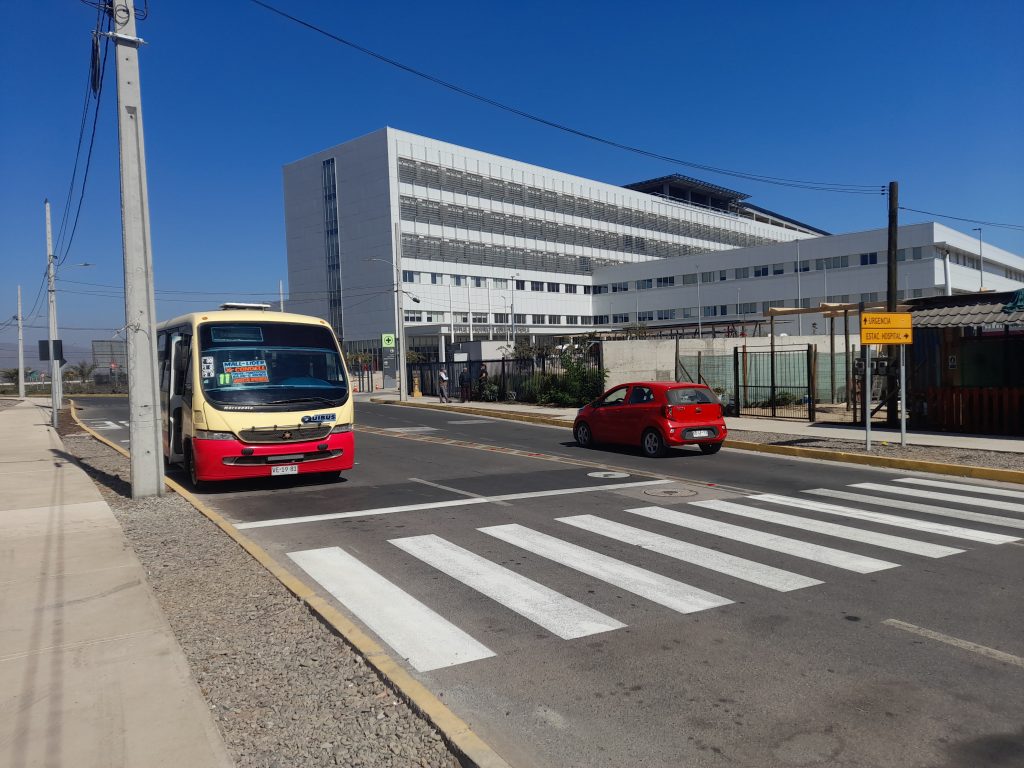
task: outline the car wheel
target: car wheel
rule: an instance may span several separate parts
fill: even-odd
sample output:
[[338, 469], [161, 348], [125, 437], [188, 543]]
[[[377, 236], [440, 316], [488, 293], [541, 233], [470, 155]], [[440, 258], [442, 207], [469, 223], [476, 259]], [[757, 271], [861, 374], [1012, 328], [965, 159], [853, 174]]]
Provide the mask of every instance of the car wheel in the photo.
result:
[[582, 422], [574, 428], [574, 437], [578, 445], [582, 448], [588, 448], [593, 447], [594, 444], [591, 430], [588, 424]]
[[664, 456], [667, 452], [667, 448], [661, 435], [657, 430], [649, 429], [642, 435], [641, 447], [643, 452], [647, 457], [656, 458]]
[[722, 443], [706, 443], [698, 445], [703, 455], [709, 455], [718, 453], [722, 447]]
[[198, 491], [202, 490], [205, 486], [204, 482], [198, 479], [196, 463], [195, 464], [192, 448], [190, 442], [185, 442], [183, 449], [185, 467], [194, 490]]

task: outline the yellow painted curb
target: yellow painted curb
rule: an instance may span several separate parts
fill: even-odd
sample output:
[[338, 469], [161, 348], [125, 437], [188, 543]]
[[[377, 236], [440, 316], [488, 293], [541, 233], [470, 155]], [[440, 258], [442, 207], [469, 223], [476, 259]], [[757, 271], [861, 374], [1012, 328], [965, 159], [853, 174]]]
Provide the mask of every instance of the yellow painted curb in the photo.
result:
[[[282, 566], [263, 548], [244, 535], [219, 513], [207, 506], [179, 483], [165, 477], [165, 484], [183, 498], [227, 534], [299, 599], [318, 615], [378, 672], [383, 681], [411, 707], [441, 733], [446, 742], [460, 757], [481, 768], [512, 768], [462, 720], [400, 665], [373, 639], [341, 612], [316, 594], [315, 590]], [[74, 401], [70, 400], [72, 417], [78, 426], [93, 437], [127, 457], [129, 452], [100, 435], [82, 423], [77, 417]]]
[[[953, 464], [910, 459], [895, 458], [831, 450], [757, 443], [729, 439], [725, 444], [727, 448], [797, 457], [842, 462], [883, 468], [898, 469], [978, 479], [1024, 484], [1024, 471]], [[571, 424], [562, 419], [539, 415], [514, 413], [462, 406], [446, 406], [430, 403], [407, 402], [374, 398], [371, 402], [477, 415], [489, 416], [493, 418], [571, 428]]]

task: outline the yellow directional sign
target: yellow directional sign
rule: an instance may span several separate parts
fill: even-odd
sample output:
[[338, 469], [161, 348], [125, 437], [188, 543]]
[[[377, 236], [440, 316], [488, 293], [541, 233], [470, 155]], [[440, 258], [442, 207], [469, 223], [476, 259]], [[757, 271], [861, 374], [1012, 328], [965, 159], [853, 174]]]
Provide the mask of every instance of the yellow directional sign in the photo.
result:
[[861, 344], [870, 345], [911, 345], [913, 342], [913, 335], [912, 328], [908, 327], [906, 328], [862, 328], [860, 337]]
[[889, 330], [900, 329], [912, 329], [911, 313], [907, 312], [866, 312], [861, 314], [861, 326], [862, 332], [869, 329]]

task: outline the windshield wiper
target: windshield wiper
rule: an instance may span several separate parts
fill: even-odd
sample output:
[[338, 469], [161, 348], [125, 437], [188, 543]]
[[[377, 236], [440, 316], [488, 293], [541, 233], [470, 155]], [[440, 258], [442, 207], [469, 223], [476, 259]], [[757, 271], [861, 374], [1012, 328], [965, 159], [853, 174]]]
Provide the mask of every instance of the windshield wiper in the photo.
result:
[[332, 407], [336, 406], [336, 402], [337, 401], [317, 396], [308, 396], [304, 397], [268, 401], [266, 404], [290, 404], [306, 402], [320, 402]]

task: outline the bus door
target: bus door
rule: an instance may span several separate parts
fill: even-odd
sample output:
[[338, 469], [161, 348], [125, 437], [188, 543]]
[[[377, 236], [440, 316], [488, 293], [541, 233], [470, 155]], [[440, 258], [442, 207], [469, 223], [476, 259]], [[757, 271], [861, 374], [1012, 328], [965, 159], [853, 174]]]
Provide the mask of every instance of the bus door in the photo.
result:
[[185, 426], [184, 411], [190, 407], [184, 396], [186, 389], [191, 391], [191, 387], [187, 386], [186, 378], [190, 371], [190, 337], [176, 333], [171, 335], [170, 346], [169, 376], [167, 380], [167, 404], [164, 428], [167, 435], [167, 460], [172, 463], [184, 461], [183, 434]]

